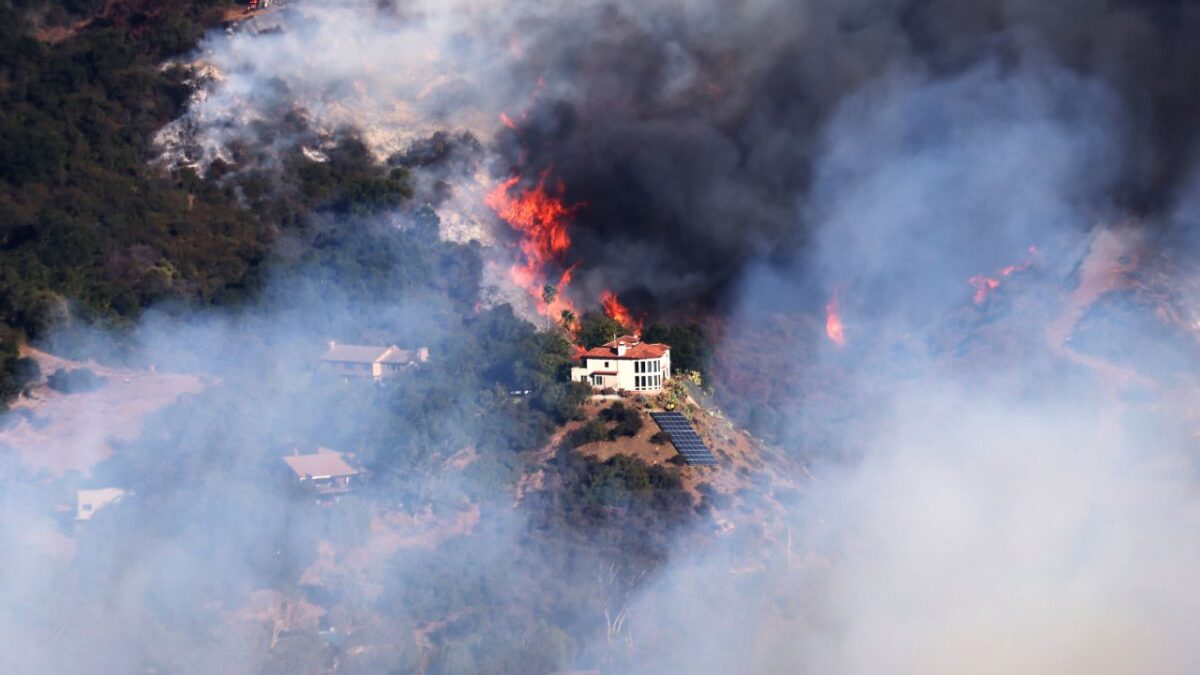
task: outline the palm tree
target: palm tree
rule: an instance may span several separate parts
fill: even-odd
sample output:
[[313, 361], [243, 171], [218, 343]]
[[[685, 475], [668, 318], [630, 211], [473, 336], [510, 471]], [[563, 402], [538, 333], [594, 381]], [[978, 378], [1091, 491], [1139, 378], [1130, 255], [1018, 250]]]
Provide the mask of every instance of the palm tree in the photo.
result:
[[[552, 284], [545, 284], [542, 290], [541, 298], [547, 311], [552, 304], [557, 296], [557, 287]], [[553, 318], [547, 313], [548, 324], [548, 328], [553, 327]]]
[[569, 333], [575, 324], [576, 318], [574, 312], [569, 309], [565, 309], [561, 311], [560, 324], [562, 326], [563, 330]]

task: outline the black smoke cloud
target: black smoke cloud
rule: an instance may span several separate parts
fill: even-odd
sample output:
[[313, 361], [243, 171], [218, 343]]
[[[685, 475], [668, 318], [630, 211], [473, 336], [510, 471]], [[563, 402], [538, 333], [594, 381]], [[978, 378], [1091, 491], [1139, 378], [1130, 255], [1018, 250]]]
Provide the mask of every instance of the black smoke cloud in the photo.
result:
[[[547, 88], [516, 131], [498, 138], [509, 163], [528, 176], [549, 172], [565, 183], [569, 200], [587, 204], [575, 220], [573, 254], [583, 295], [611, 286], [642, 309], [653, 311], [721, 298], [750, 260], [789, 261], [808, 243], [812, 227], [805, 213], [812, 187], [814, 158], [821, 150], [821, 129], [863, 87], [888, 78], [951, 79], [984, 63], [1001, 71], [1065, 71], [1112, 92], [1122, 114], [1103, 160], [1120, 163], [1094, 168], [1112, 175], [1109, 188], [1090, 205], [1098, 220], [1118, 211], [1152, 218], [1172, 204], [1181, 182], [1190, 177], [1195, 145], [1194, 122], [1200, 113], [1192, 69], [1200, 50], [1200, 9], [1185, 2], [876, 1], [850, 2], [611, 3], [576, 11], [562, 11], [516, 23], [526, 46], [516, 68], [518, 82], [544, 80]], [[997, 114], [1025, 114], [1020, 101], [997, 101]], [[983, 232], [993, 224], [982, 218], [963, 227]], [[1088, 125], [1088, 110], [1076, 109], [1074, 119]], [[1071, 106], [1073, 92], [1064, 88], [1061, 106]], [[927, 130], [937, 134], [936, 117]]]
[[[564, 184], [568, 200], [583, 204], [572, 225], [573, 245], [563, 265], [577, 265], [573, 294], [587, 308], [604, 288], [615, 289], [628, 304], [657, 316], [719, 306], [748, 265], [764, 260], [777, 265], [802, 260], [814, 228], [811, 194], [828, 124], [863, 92], [882, 82], [950, 81], [985, 64], [1004, 73], [1053, 79], [1061, 70], [1115, 98], [1097, 111], [1113, 131], [1093, 169], [1112, 174], [1104, 191], [1088, 205], [1097, 221], [1133, 214], [1146, 223], [1170, 222], [1183, 186], [1192, 182], [1195, 141], [1192, 122], [1200, 112], [1190, 70], [1199, 50], [1200, 12], [1184, 2], [1014, 1], [691, 2], [614, 0], [602, 4], [409, 0], [391, 3], [293, 0], [283, 11], [206, 41], [197, 55], [205, 81], [184, 118], [164, 130], [160, 139], [170, 162], [201, 165], [254, 135], [254, 128], [278, 125], [281, 110], [298, 109], [319, 133], [289, 142], [317, 147], [333, 128], [355, 126], [378, 157], [395, 156], [439, 131], [471, 134], [486, 150], [477, 170], [446, 174], [433, 197], [448, 237], [494, 244], [512, 235], [481, 202], [495, 182], [517, 171], [531, 184], [545, 174]], [[997, 114], [1022, 113], [1017, 102], [996, 101]], [[1084, 96], [1071, 116], [1090, 125]], [[1069, 107], [1074, 95], [1068, 85], [1060, 106]], [[516, 122], [513, 130], [500, 123], [501, 112]], [[983, 232], [990, 224], [982, 218], [969, 226]]]

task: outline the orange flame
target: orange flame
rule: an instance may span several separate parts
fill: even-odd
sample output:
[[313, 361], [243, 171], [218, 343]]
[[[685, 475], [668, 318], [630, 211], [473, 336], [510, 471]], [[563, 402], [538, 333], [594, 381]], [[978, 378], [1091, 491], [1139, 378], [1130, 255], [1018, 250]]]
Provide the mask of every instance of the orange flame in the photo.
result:
[[[498, 116], [502, 124], [512, 130], [516, 130], [519, 124], [527, 119], [529, 113], [536, 104], [541, 95], [545, 84], [544, 79], [539, 77], [539, 78], [529, 100], [521, 111], [517, 115], [515, 119], [506, 112], [502, 111]], [[515, 41], [509, 44], [515, 47], [517, 44]]]
[[546, 302], [544, 291], [549, 282], [548, 268], [555, 266], [561, 267], [571, 242], [567, 227], [570, 217], [584, 205], [565, 205], [563, 199], [564, 187], [560, 182], [553, 192], [546, 189], [546, 176], [542, 175], [534, 188], [513, 190], [521, 180], [519, 176], [512, 177], [500, 184], [485, 197], [485, 203], [522, 236], [519, 245], [525, 263], [514, 264], [510, 269], [511, 278], [536, 300], [539, 313], [557, 319], [565, 309], [576, 314], [575, 306], [564, 292], [570, 283], [574, 267], [568, 267], [559, 275], [555, 284], [556, 292], [550, 302]]
[[601, 301], [604, 313], [610, 318], [618, 322], [632, 333], [640, 334], [643, 328], [642, 321], [635, 319], [630, 311], [619, 300], [616, 294], [608, 290], [601, 292]]
[[826, 335], [837, 346], [843, 346], [846, 342], [844, 327], [839, 311], [838, 291], [835, 289], [831, 295], [829, 301], [825, 304], [826, 322]]
[[973, 296], [973, 300], [976, 305], [981, 305], [986, 299], [990, 291], [995, 289], [1001, 284], [998, 279], [981, 275], [976, 275], [968, 278], [968, 283], [972, 285], [975, 289]]
[[[976, 275], [968, 278], [968, 283], [974, 287], [973, 301], [977, 305], [982, 305], [987, 298], [989, 293], [999, 287], [1000, 282], [998, 278], [981, 275]], [[1034, 259], [1038, 254], [1037, 246], [1030, 246], [1028, 250], [1030, 257], [1018, 264], [1011, 264], [1003, 267], [998, 270], [999, 277], [1006, 277], [1016, 272], [1025, 271], [1033, 265]]]

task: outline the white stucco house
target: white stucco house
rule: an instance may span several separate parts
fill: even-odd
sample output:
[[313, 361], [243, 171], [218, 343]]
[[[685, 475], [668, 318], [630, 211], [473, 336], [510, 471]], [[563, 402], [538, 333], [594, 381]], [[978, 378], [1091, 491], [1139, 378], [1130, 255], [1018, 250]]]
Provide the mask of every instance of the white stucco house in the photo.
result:
[[586, 350], [580, 349], [576, 355], [577, 365], [571, 369], [571, 380], [589, 384], [595, 389], [611, 388], [616, 390], [657, 392], [662, 390], [671, 373], [670, 356], [670, 345], [642, 342], [638, 336], [627, 335], [595, 348]]
[[330, 341], [328, 349], [321, 358], [322, 363], [330, 370], [337, 374], [349, 377], [371, 377], [376, 380], [399, 373], [429, 360], [428, 349], [405, 350], [395, 346], [373, 346], [340, 344]]

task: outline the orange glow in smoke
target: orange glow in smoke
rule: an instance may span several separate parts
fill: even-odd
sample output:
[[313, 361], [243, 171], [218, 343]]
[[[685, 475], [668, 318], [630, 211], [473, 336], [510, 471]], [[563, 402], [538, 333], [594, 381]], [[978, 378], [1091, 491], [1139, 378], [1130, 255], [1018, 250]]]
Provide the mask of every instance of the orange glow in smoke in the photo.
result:
[[[527, 189], [519, 188], [520, 177], [515, 175], [494, 188], [485, 198], [485, 203], [522, 236], [519, 245], [524, 262], [515, 264], [509, 269], [512, 279], [535, 299], [540, 314], [558, 319], [565, 309], [577, 314], [574, 305], [566, 295], [565, 291], [571, 280], [574, 266], [566, 267], [553, 283], [549, 280], [550, 268], [563, 268], [563, 259], [572, 243], [567, 228], [570, 217], [581, 208], [583, 204], [567, 205], [563, 201], [564, 186], [560, 183], [552, 190], [546, 189], [546, 176], [542, 175], [535, 187]], [[548, 304], [544, 299], [544, 289], [549, 284], [556, 286], [555, 296]]]
[[976, 275], [968, 278], [968, 283], [972, 285], [975, 289], [973, 296], [973, 300], [976, 305], [981, 305], [986, 299], [990, 291], [996, 289], [1000, 283], [998, 279], [981, 275]]
[[843, 323], [839, 313], [838, 291], [835, 289], [825, 307], [826, 321], [826, 334], [831, 341], [839, 347], [845, 344], [846, 341]]
[[543, 78], [539, 78], [529, 100], [515, 118], [507, 113], [502, 111], [499, 115], [500, 120], [502, 124], [510, 129], [517, 130], [519, 123], [524, 122], [540, 97], [545, 85]]
[[[968, 278], [968, 283], [975, 288], [973, 300], [976, 305], [982, 305], [988, 297], [989, 293], [999, 287], [1000, 279], [983, 275], [976, 275]], [[1016, 272], [1021, 272], [1031, 268], [1038, 253], [1037, 246], [1029, 246], [1029, 258], [1018, 264], [1011, 264], [998, 269], [998, 277], [1007, 277]]]
[[636, 334], [640, 334], [642, 330], [642, 322], [634, 318], [632, 314], [619, 300], [616, 294], [608, 290], [601, 292], [601, 300], [604, 313], [610, 318], [618, 322], [632, 333]]

